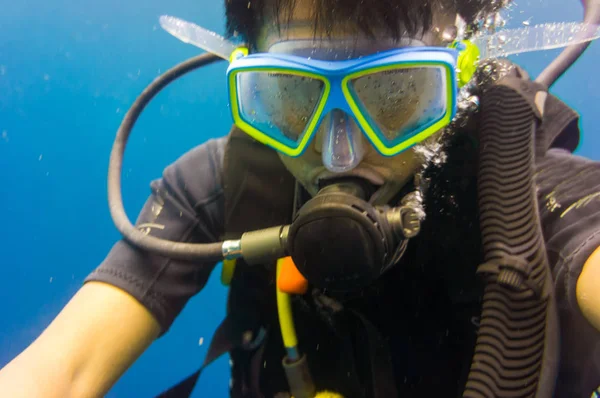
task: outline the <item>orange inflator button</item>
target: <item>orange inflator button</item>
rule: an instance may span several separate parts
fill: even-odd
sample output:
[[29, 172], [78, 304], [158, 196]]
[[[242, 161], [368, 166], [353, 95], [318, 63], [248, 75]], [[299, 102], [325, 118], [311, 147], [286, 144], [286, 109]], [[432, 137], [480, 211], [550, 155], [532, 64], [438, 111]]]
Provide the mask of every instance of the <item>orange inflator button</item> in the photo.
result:
[[298, 270], [291, 257], [289, 256], [281, 259], [281, 267], [278, 282], [278, 289], [283, 292], [289, 294], [304, 294], [308, 288], [308, 282]]

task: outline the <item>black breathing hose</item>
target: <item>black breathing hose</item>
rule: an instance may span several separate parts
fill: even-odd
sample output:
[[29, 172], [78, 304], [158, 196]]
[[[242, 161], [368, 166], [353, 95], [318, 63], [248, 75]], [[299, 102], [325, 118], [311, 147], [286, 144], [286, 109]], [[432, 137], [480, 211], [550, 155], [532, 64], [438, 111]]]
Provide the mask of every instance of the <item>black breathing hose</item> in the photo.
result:
[[531, 106], [517, 90], [501, 85], [495, 85], [481, 97], [480, 149], [478, 179], [478, 192], [481, 230], [485, 261], [477, 271], [485, 275], [486, 285], [484, 292], [480, 325], [473, 359], [464, 395], [469, 398], [515, 397], [550, 398], [552, 394], [557, 366], [558, 345], [555, 308], [550, 273], [540, 221], [534, 179], [535, 138], [536, 118]]
[[[537, 125], [536, 95], [552, 85], [585, 50], [590, 42], [569, 46], [535, 81], [542, 86], [527, 99], [520, 89], [519, 77], [510, 77], [511, 82], [494, 85], [483, 94], [481, 101], [478, 190], [481, 230], [485, 261], [478, 270], [486, 279], [480, 324], [473, 360], [463, 396], [469, 398], [513, 397], [518, 398], [549, 398], [553, 396], [560, 354], [558, 318], [551, 273], [542, 232], [534, 177], [536, 152], [535, 138]], [[600, 0], [589, 0], [586, 5], [584, 22], [596, 26], [600, 18]], [[589, 30], [581, 33], [588, 36]]]
[[109, 163], [108, 184], [108, 196], [110, 212], [116, 227], [127, 241], [139, 248], [177, 259], [204, 261], [219, 261], [223, 259], [222, 248], [222, 243], [194, 244], [182, 243], [156, 238], [145, 234], [132, 225], [124, 209], [121, 192], [121, 176], [123, 157], [126, 144], [134, 124], [145, 107], [159, 91], [176, 79], [189, 72], [220, 60], [218, 56], [206, 53], [182, 62], [155, 79], [142, 93], [133, 104], [125, 116], [118, 130], [112, 149]]

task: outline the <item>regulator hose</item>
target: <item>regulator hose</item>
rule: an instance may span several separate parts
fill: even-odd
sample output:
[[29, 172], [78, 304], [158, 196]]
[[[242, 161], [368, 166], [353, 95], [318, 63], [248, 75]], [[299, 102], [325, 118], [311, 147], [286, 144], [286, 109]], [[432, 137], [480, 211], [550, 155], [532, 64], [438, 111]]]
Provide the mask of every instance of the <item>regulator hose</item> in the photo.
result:
[[159, 92], [171, 82], [189, 72], [222, 59], [213, 54], [207, 53], [192, 58], [181, 63], [172, 68], [154, 80], [140, 95], [132, 105], [122, 121], [113, 144], [109, 162], [108, 179], [108, 198], [110, 212], [115, 225], [125, 240], [139, 248], [165, 256], [186, 260], [219, 261], [223, 259], [222, 248], [222, 243], [193, 244], [176, 242], [157, 238], [143, 233], [132, 225], [124, 209], [122, 198], [121, 181], [121, 174], [124, 152], [128, 138], [135, 123], [143, 110], [154, 97]]

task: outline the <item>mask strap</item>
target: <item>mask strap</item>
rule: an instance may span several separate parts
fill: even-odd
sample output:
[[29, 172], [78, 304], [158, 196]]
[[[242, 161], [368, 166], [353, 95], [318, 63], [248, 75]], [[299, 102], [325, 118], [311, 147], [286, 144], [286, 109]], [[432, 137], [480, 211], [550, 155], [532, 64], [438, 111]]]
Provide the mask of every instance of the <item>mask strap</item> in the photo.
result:
[[231, 54], [229, 58], [229, 62], [231, 63], [237, 59], [241, 58], [248, 55], [249, 53], [249, 49], [245, 47], [237, 47]]
[[472, 78], [476, 71], [480, 58], [480, 52], [478, 47], [473, 43], [467, 40], [463, 40], [459, 41], [455, 41], [447, 47], [453, 48], [459, 51], [459, 55], [457, 61], [457, 70], [458, 86], [461, 87], [465, 86]]

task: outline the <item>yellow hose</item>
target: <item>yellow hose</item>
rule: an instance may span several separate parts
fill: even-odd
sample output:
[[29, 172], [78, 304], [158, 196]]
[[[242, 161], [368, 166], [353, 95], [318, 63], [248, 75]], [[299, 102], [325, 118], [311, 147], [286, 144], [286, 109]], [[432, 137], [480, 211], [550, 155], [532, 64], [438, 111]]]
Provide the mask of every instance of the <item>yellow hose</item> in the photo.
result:
[[[277, 303], [280, 327], [282, 335], [284, 346], [289, 349], [297, 347], [298, 343], [293, 320], [290, 295], [284, 292], [280, 291], [278, 287], [276, 287], [277, 291]], [[277, 260], [276, 275], [277, 281], [279, 280], [280, 272], [283, 259]]]
[[328, 391], [321, 391], [323, 392], [318, 392], [315, 396], [315, 398], [344, 398], [342, 395], [334, 392]]
[[[298, 344], [293, 320], [291, 302], [291, 296], [278, 288], [278, 283], [284, 258], [277, 260], [276, 274], [277, 303], [280, 327], [284, 345], [288, 349], [296, 349]], [[340, 394], [329, 391], [323, 391], [316, 393], [315, 398], [345, 398]]]
[[221, 281], [221, 283], [225, 286], [229, 286], [233, 277], [234, 274], [237, 261], [235, 259], [229, 260], [225, 259], [222, 264]]

